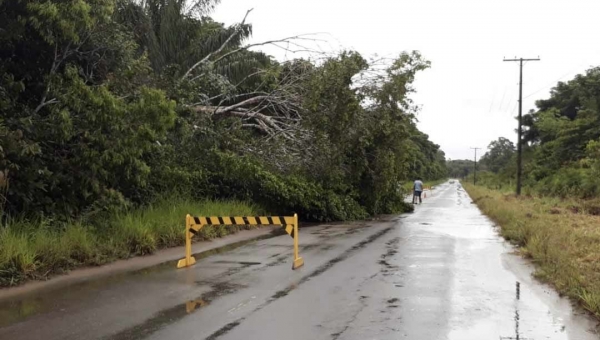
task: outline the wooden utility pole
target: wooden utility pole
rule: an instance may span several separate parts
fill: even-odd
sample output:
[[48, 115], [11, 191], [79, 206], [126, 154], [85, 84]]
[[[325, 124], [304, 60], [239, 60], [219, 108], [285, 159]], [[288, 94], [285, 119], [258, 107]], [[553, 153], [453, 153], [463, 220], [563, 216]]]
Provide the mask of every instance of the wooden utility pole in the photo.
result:
[[474, 185], [476, 184], [476, 180], [477, 164], [477, 150], [482, 149], [480, 148], [472, 148], [474, 147], [470, 148], [474, 150]]
[[540, 61], [539, 57], [537, 58], [515, 58], [513, 59], [504, 59], [505, 62], [509, 61], [511, 62], [518, 61], [520, 66], [519, 81], [519, 97], [518, 104], [519, 102], [518, 121], [518, 132], [517, 155], [517, 180], [516, 195], [521, 195], [522, 171], [522, 104], [523, 64], [524, 61]]

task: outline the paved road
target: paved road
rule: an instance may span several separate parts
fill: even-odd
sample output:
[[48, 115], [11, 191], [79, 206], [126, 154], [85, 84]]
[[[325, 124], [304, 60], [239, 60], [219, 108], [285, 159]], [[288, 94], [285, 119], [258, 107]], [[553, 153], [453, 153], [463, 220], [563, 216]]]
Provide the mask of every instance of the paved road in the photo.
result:
[[557, 296], [551, 289], [532, 280], [531, 267], [497, 236], [490, 221], [481, 214], [458, 184], [446, 183], [434, 191], [414, 213], [370, 223], [336, 224], [301, 229], [301, 254], [307, 263], [299, 270], [291, 271], [291, 239], [286, 235], [253, 242], [230, 251], [203, 258], [191, 269], [175, 270], [172, 263], [135, 273], [76, 285], [48, 293], [27, 296], [15, 301], [0, 303], [0, 339], [277, 339], [478, 339], [598, 339], [591, 331], [596, 325], [589, 317], [573, 311], [568, 301]]

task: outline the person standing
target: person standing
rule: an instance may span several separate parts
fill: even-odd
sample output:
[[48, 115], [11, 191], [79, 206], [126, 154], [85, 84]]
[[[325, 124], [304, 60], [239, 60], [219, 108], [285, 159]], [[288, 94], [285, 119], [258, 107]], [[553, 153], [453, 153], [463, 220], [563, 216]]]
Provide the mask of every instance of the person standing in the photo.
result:
[[417, 204], [416, 201], [416, 200], [418, 197], [419, 203], [422, 203], [422, 199], [421, 195], [423, 190], [423, 182], [419, 179], [418, 179], [414, 181], [413, 190], [413, 204]]

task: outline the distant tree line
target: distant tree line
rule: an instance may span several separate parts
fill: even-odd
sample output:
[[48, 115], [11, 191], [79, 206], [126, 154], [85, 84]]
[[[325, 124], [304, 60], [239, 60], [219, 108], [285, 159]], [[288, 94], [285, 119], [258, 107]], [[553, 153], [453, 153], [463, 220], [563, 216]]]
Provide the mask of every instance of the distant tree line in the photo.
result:
[[448, 177], [452, 178], [463, 179], [467, 177], [474, 172], [474, 161], [465, 159], [466, 160], [447, 160], [446, 163]]

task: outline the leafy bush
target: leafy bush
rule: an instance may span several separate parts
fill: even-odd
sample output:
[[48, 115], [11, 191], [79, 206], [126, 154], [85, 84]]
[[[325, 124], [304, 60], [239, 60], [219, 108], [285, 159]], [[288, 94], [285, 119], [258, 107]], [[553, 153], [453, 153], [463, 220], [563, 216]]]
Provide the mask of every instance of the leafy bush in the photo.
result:
[[563, 167], [551, 175], [539, 181], [535, 187], [540, 194], [545, 195], [564, 197], [591, 198], [596, 197], [600, 194], [600, 179], [588, 169], [575, 167]]
[[217, 197], [227, 197], [255, 202], [274, 214], [290, 214], [297, 213], [302, 220], [320, 221], [358, 219], [363, 218], [367, 215], [365, 210], [353, 197], [340, 195], [300, 176], [281, 176], [266, 170], [264, 166], [248, 158], [224, 153], [215, 153], [215, 168], [209, 175], [210, 183], [217, 183], [212, 188], [212, 194]]

